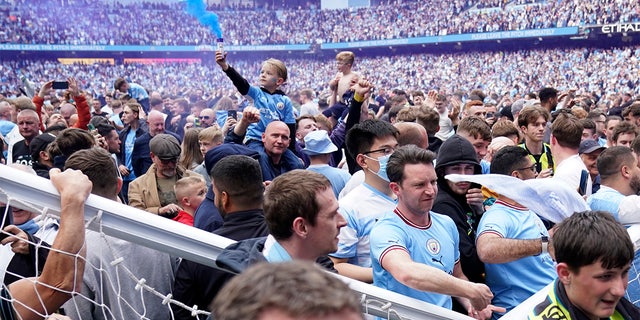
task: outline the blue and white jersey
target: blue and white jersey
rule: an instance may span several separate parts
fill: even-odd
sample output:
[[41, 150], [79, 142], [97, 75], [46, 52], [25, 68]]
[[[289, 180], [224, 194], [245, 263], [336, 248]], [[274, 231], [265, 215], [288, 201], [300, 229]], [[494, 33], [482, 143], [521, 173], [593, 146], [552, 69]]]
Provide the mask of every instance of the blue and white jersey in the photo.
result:
[[130, 82], [129, 85], [128, 94], [133, 98], [139, 101], [142, 100], [150, 98], [147, 92], [141, 85], [134, 83]]
[[264, 91], [260, 88], [256, 86], [250, 86], [249, 92], [246, 94], [253, 99], [254, 107], [260, 111], [260, 121], [249, 126], [246, 133], [246, 140], [256, 140], [261, 141], [262, 136], [268, 124], [273, 121], [282, 121], [288, 124], [295, 124], [294, 108], [290, 98], [280, 91], [276, 91], [274, 94], [270, 94]]
[[336, 199], [338, 198], [341, 191], [347, 183], [350, 180], [351, 176], [348, 171], [333, 167], [332, 167], [327, 164], [323, 164], [321, 165], [309, 165], [308, 170], [316, 172], [321, 174], [325, 176], [330, 182]]
[[283, 248], [271, 234], [269, 234], [266, 239], [262, 253], [266, 260], [271, 263], [284, 262], [291, 261], [292, 259], [288, 252]]
[[[554, 263], [548, 252], [539, 255], [522, 258], [511, 262], [499, 264], [485, 263], [486, 283], [494, 294], [492, 304], [500, 307], [504, 307], [509, 311], [513, 308], [556, 279], [556, 272]], [[492, 233], [503, 238], [524, 240], [531, 239], [537, 239], [549, 235], [541, 219], [533, 212], [525, 208], [508, 204], [498, 199], [490, 209], [483, 214], [478, 227], [478, 237], [486, 233]], [[495, 312], [494, 318], [500, 317]]]
[[606, 186], [602, 185], [598, 191], [587, 198], [587, 203], [592, 210], [599, 210], [608, 212], [612, 214], [617, 221], [620, 221], [619, 216], [619, 207], [621, 202], [625, 197], [623, 194], [616, 190]]
[[489, 174], [490, 172], [490, 162], [487, 161], [483, 159], [480, 162], [481, 169], [481, 173], [484, 174]]
[[384, 214], [393, 210], [396, 206], [396, 201], [387, 195], [377, 190], [366, 183], [363, 183], [355, 188], [343, 198], [339, 200], [339, 211], [347, 221], [347, 225], [340, 229], [339, 237], [338, 251], [330, 255], [337, 258], [348, 258], [348, 263], [364, 267], [371, 267], [371, 260], [369, 239], [370, 233], [376, 221], [381, 218]]
[[387, 270], [383, 269], [381, 264], [386, 254], [394, 250], [403, 250], [407, 252], [413, 261], [433, 267], [452, 275], [455, 265], [459, 260], [459, 235], [455, 224], [452, 219], [447, 216], [430, 212], [430, 224], [426, 226], [419, 226], [406, 219], [400, 211], [397, 209], [385, 214], [381, 220], [376, 223], [371, 232], [371, 250], [374, 285], [392, 291], [449, 309], [453, 308], [451, 296], [435, 293], [416, 290], [405, 285], [396, 280]]

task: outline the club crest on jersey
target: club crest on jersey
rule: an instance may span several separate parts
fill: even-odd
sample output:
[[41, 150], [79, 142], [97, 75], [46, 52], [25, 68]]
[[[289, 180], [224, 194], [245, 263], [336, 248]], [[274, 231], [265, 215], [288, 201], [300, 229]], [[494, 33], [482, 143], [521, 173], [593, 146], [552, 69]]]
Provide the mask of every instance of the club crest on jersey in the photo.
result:
[[283, 110], [284, 108], [284, 103], [282, 102], [278, 102], [276, 106], [277, 106], [278, 110]]
[[439, 253], [441, 249], [441, 246], [438, 240], [431, 238], [433, 239], [429, 239], [426, 244], [427, 248], [428, 251], [433, 255], [434, 255]]

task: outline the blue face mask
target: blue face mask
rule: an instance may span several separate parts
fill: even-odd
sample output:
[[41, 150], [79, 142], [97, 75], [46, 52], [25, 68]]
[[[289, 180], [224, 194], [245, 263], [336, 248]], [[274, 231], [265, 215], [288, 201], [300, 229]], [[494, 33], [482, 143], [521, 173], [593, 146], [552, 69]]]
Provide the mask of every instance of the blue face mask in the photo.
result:
[[382, 179], [387, 182], [390, 182], [389, 178], [388, 178], [386, 170], [388, 162], [389, 159], [391, 155], [390, 154], [388, 155], [382, 156], [376, 159], [375, 160], [379, 162], [379, 168], [378, 172], [374, 172], [367, 168], [369, 171], [375, 174]]

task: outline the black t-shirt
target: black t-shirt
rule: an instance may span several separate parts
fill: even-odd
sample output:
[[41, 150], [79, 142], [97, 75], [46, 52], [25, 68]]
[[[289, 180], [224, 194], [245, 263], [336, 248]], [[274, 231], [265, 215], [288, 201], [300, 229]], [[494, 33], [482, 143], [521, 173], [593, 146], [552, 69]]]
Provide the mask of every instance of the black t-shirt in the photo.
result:
[[12, 150], [12, 162], [14, 163], [23, 164], [28, 166], [32, 166], [32, 162], [30, 150], [28, 145], [26, 145], [25, 141], [20, 141], [15, 143]]

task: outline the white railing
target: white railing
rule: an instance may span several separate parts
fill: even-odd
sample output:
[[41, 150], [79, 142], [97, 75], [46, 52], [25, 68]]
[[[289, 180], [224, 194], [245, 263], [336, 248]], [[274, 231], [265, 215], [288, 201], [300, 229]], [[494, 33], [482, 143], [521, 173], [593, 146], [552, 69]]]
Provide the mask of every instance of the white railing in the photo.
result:
[[[236, 241], [191, 227], [91, 194], [85, 204], [85, 218], [87, 222], [87, 228], [111, 236], [135, 243], [206, 265], [215, 267], [215, 259], [224, 248]], [[368, 314], [389, 319], [449, 319], [462, 320], [471, 318], [453, 311], [345, 277], [335, 275], [345, 282], [362, 297], [363, 307]], [[59, 216], [60, 206], [58, 193], [49, 180], [0, 164], [0, 202], [9, 202], [13, 206], [28, 210], [36, 210], [48, 215]]]

